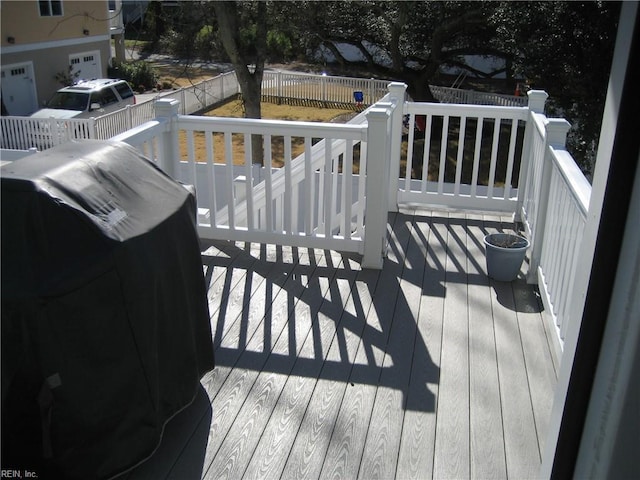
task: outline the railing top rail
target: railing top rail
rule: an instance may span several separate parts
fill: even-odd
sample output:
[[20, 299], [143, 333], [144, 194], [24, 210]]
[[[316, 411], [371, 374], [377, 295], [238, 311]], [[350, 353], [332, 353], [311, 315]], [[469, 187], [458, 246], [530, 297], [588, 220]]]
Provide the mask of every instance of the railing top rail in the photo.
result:
[[161, 120], [152, 120], [124, 132], [111, 138], [112, 141], [121, 141], [129, 143], [132, 142], [143, 142], [155, 137], [158, 133], [158, 128], [163, 127], [163, 128], [168, 126], [168, 122]]
[[430, 89], [434, 92], [445, 93], [450, 93], [454, 95], [471, 95], [478, 98], [499, 98], [505, 101], [512, 102], [516, 106], [522, 106], [526, 105], [528, 101], [527, 97], [506, 94], [489, 92], [481, 92], [469, 89], [464, 89], [442, 86], [430, 85]]
[[385, 85], [391, 82], [391, 80], [377, 79], [372, 78], [356, 77], [352, 77], [321, 74], [312, 73], [304, 72], [300, 72], [288, 70], [265, 70], [264, 74], [277, 74], [290, 76], [294, 76], [317, 79], [323, 79], [330, 80], [332, 79], [348, 81], [358, 81], [377, 82], [384, 83]]
[[366, 125], [291, 121], [256, 119], [178, 115], [179, 128], [187, 129], [235, 133], [243, 133], [250, 134], [257, 133], [278, 136], [284, 136], [300, 137], [317, 135], [318, 137], [339, 138], [357, 140], [366, 140]]
[[447, 104], [423, 102], [405, 102], [404, 107], [404, 113], [441, 115], [474, 117], [492, 117], [509, 118], [526, 120], [529, 111], [527, 107], [505, 106], [482, 105], [462, 104]]
[[44, 117], [40, 118], [36, 117], [14, 116], [9, 115], [9, 116], [0, 116], [0, 122], [4, 122], [9, 123], [12, 121], [23, 122], [27, 121], [36, 123], [39, 122], [54, 122], [62, 124], [66, 124], [70, 125], [77, 124], [85, 124], [90, 123], [95, 121], [97, 117], [93, 117], [81, 119], [73, 118], [66, 118]]
[[548, 118], [542, 113], [531, 112], [531, 117], [533, 121], [533, 124], [539, 133], [543, 136], [545, 136], [545, 132], [546, 126], [548, 122]]
[[566, 184], [576, 200], [576, 202], [581, 211], [582, 215], [586, 217], [588, 212], [592, 187], [573, 159], [569, 152], [562, 148], [549, 147], [552, 154], [553, 161]]

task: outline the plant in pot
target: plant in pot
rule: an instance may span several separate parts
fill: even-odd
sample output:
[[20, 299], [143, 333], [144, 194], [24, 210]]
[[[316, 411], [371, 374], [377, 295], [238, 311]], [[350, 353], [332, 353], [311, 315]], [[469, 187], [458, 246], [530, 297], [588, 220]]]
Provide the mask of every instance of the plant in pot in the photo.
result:
[[517, 276], [530, 244], [528, 240], [522, 236], [510, 233], [492, 233], [485, 236], [484, 239], [486, 250], [486, 260], [488, 276], [496, 280], [508, 282], [513, 281]]

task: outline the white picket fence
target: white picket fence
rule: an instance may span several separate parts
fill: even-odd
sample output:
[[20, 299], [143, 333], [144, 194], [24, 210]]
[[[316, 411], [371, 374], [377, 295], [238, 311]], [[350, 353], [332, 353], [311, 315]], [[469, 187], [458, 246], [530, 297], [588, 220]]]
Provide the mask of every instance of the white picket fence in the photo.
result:
[[[268, 100], [274, 99], [281, 100], [298, 100], [308, 102], [314, 102], [340, 104], [349, 104], [360, 103], [369, 106], [378, 101], [387, 94], [388, 80], [369, 79], [350, 77], [342, 77], [285, 71], [266, 71], [263, 78], [262, 89], [263, 99]], [[362, 99], [358, 102], [355, 97], [356, 92], [362, 93]]]
[[[33, 147], [43, 150], [67, 141], [86, 138], [107, 139], [143, 124], [154, 118], [154, 101], [149, 101], [128, 106], [121, 110], [95, 118], [79, 120], [34, 119], [15, 116], [0, 117], [0, 149], [28, 149]], [[327, 104], [347, 105], [356, 103], [354, 92], [362, 92], [362, 105], [368, 106], [378, 101], [386, 95], [389, 82], [384, 80], [341, 77], [296, 72], [266, 71], [263, 80], [263, 99], [270, 101], [303, 101], [307, 103], [317, 102]], [[180, 101], [180, 114], [186, 115], [198, 112], [239, 94], [240, 89], [235, 72], [228, 72], [177, 90], [159, 93], [155, 99], [174, 98]], [[521, 97], [491, 94], [431, 86], [433, 93], [440, 102], [512, 105], [522, 101]]]
[[153, 119], [155, 114], [154, 103], [160, 98], [177, 98], [180, 102], [180, 113], [185, 115], [200, 111], [223, 101], [240, 93], [240, 89], [234, 72], [228, 72], [187, 87], [160, 93], [152, 100], [128, 106], [123, 109], [95, 118], [85, 119], [35, 119], [28, 117], [8, 116], [0, 118], [0, 128], [2, 133], [0, 140], [2, 149], [26, 149], [34, 147], [43, 150], [71, 140], [86, 139], [107, 139], [138, 126]]
[[430, 86], [430, 89], [435, 98], [442, 103], [452, 103], [459, 104], [480, 105], [511, 106], [527, 106], [528, 102], [528, 98], [526, 97], [468, 90], [439, 86]]

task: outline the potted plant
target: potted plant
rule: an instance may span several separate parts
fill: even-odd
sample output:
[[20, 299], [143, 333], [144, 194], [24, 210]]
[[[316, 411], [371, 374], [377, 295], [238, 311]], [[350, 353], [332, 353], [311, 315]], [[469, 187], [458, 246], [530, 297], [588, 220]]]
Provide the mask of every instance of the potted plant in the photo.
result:
[[501, 281], [509, 282], [515, 279], [519, 272], [527, 250], [530, 244], [528, 240], [522, 236], [510, 233], [492, 233], [485, 236], [484, 240], [486, 248], [486, 260], [488, 276], [496, 280]]

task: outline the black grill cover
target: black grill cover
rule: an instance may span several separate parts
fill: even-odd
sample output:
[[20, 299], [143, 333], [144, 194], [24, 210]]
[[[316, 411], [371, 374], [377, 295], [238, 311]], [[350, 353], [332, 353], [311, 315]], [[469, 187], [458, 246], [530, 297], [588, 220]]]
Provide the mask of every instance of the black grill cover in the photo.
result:
[[66, 144], [1, 167], [2, 331], [2, 468], [52, 471], [65, 478], [106, 478], [136, 465], [153, 453], [160, 440], [165, 423], [195, 398], [201, 376], [214, 366], [212, 341], [205, 284], [196, 227], [196, 206], [194, 194], [167, 176], [128, 145], [113, 142], [87, 141]]

